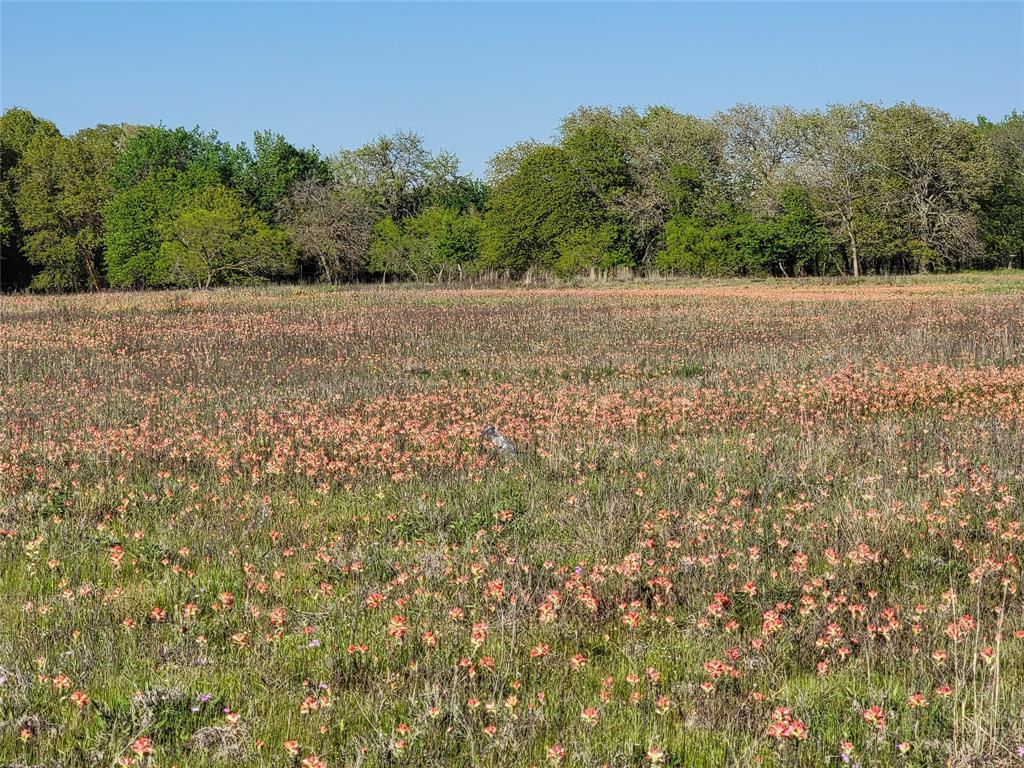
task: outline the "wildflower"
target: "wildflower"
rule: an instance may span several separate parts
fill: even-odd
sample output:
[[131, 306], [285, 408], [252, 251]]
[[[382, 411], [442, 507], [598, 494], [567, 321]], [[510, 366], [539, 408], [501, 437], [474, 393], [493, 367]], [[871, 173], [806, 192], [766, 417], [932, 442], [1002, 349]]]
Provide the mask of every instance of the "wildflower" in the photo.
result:
[[547, 760], [554, 765], [559, 765], [565, 759], [566, 751], [562, 745], [558, 744], [554, 744], [547, 748]]
[[865, 709], [862, 714], [863, 720], [867, 723], [872, 725], [879, 730], [884, 730], [886, 726], [886, 716], [884, 710], [876, 704]]
[[908, 698], [908, 706], [911, 708], [923, 708], [928, 706], [929, 702], [921, 693], [913, 693]]
[[407, 628], [404, 617], [400, 615], [393, 615], [389, 621], [387, 632], [388, 636], [400, 640], [404, 638], [407, 632]]
[[489, 632], [489, 627], [487, 623], [477, 623], [472, 626], [470, 637], [471, 644], [476, 648], [482, 646], [487, 639]]

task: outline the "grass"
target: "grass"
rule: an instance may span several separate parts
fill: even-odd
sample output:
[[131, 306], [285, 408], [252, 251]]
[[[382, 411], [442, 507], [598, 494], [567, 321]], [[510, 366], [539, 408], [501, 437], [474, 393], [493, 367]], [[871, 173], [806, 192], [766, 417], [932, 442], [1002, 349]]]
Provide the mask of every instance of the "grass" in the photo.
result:
[[[520, 289], [310, 288], [3, 298], [0, 313], [0, 764], [62, 766], [613, 766], [1022, 765], [1024, 726], [1024, 610], [1020, 567], [1024, 544], [1024, 280], [1018, 272], [886, 281], [697, 281]], [[497, 424], [520, 448], [513, 459], [493, 454], [479, 434], [485, 424]]]

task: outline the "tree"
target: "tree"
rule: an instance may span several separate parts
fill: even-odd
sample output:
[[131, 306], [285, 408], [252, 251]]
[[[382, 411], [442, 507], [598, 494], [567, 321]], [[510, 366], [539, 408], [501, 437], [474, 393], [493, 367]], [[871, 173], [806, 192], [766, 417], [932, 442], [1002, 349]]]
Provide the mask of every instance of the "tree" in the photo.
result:
[[801, 161], [797, 171], [800, 181], [811, 191], [811, 199], [815, 209], [830, 226], [837, 240], [844, 242], [851, 272], [856, 277], [862, 273], [862, 255], [858, 233], [857, 218], [862, 202], [871, 194], [869, 185], [870, 161], [865, 145], [868, 121], [868, 108], [865, 104], [832, 105], [827, 111], [810, 113], [801, 117], [803, 137], [800, 148]]
[[482, 223], [478, 215], [470, 213], [464, 214], [453, 208], [434, 206], [424, 210], [418, 215], [405, 221], [403, 227], [408, 269], [419, 280], [429, 279], [441, 280], [445, 274], [451, 275], [456, 272], [461, 278], [466, 268], [479, 257]]
[[125, 131], [120, 126], [99, 126], [81, 131], [69, 138], [48, 132], [37, 132], [23, 154], [20, 186], [17, 198], [18, 217], [25, 231], [24, 248], [29, 261], [41, 270], [33, 278], [31, 287], [42, 290], [62, 290], [97, 289], [102, 285], [103, 240], [104, 224], [102, 211], [110, 196], [109, 173], [116, 160], [119, 146]]
[[483, 202], [479, 199], [481, 190], [459, 172], [458, 159], [448, 151], [434, 154], [427, 149], [421, 136], [411, 132], [399, 132], [390, 136], [382, 136], [358, 149], [339, 152], [333, 164], [336, 180], [345, 186], [364, 190], [370, 203], [378, 209], [382, 216], [389, 216], [396, 221], [418, 214], [425, 207], [431, 205], [454, 205], [458, 207]]
[[243, 145], [238, 150], [242, 156], [239, 186], [252, 206], [264, 212], [273, 212], [281, 201], [300, 183], [311, 179], [325, 184], [329, 179], [330, 171], [329, 166], [315, 149], [299, 149], [292, 145], [280, 134], [268, 131], [254, 133], [252, 151]]
[[627, 157], [627, 136], [616, 115], [608, 110], [585, 110], [581, 109], [563, 121], [560, 144], [582, 176], [593, 195], [608, 206], [620, 198], [632, 184]]
[[104, 238], [107, 283], [113, 288], [138, 288], [156, 284], [155, 272], [166, 230], [164, 226], [175, 210], [201, 189], [219, 184], [218, 177], [204, 167], [193, 167], [182, 171], [172, 168], [157, 170], [140, 182], [114, 195], [104, 210], [106, 226]]
[[218, 139], [215, 133], [204, 134], [198, 128], [188, 131], [183, 128], [172, 129], [146, 126], [137, 129], [126, 142], [110, 174], [114, 193], [104, 212], [106, 225], [104, 236], [107, 280], [109, 285], [120, 288], [141, 287], [155, 284], [155, 266], [160, 256], [166, 221], [178, 207], [204, 187], [216, 185], [230, 186], [237, 183], [245, 163], [244, 155]]
[[761, 226], [759, 252], [762, 258], [760, 265], [785, 276], [815, 274], [823, 274], [836, 252], [835, 243], [815, 213], [808, 192], [796, 185], [789, 185], [780, 192], [780, 211]]
[[21, 159], [36, 134], [60, 135], [53, 122], [39, 119], [29, 111], [15, 107], [6, 110], [0, 118], [0, 291], [24, 287], [31, 280], [32, 268], [24, 251], [24, 232], [16, 208], [16, 203], [23, 171]]
[[677, 273], [708, 276], [729, 276], [766, 274], [771, 271], [772, 254], [765, 246], [766, 228], [751, 214], [725, 202], [709, 216], [677, 214], [666, 224], [665, 247], [656, 255], [655, 264], [659, 270]]
[[778, 210], [778, 190], [791, 180], [790, 173], [800, 148], [800, 120], [796, 112], [786, 105], [767, 108], [749, 104], [740, 104], [716, 116], [715, 121], [723, 136], [723, 153], [725, 177], [734, 201], [743, 208], [757, 215], [771, 214]]
[[911, 104], [900, 104], [890, 108], [870, 108], [866, 147], [872, 166], [872, 196], [874, 214], [890, 218], [894, 232], [902, 229], [904, 241], [922, 244], [934, 257], [937, 265], [946, 268], [960, 268], [970, 264], [981, 255], [982, 246], [978, 231], [978, 205], [995, 180], [995, 158], [992, 148], [976, 128], [945, 113]]
[[481, 217], [474, 212], [460, 213], [457, 209], [432, 206], [413, 217], [397, 222], [388, 217], [377, 223], [370, 251], [369, 271], [385, 280], [389, 274], [398, 277], [411, 277], [419, 281], [432, 280], [437, 281], [457, 275], [462, 278], [468, 270], [473, 269], [480, 253], [480, 245], [483, 223]]
[[607, 221], [598, 227], [587, 226], [567, 233], [556, 244], [558, 255], [553, 267], [556, 274], [566, 277], [581, 274], [588, 271], [593, 275], [597, 270], [607, 271], [619, 267], [635, 267], [632, 244], [628, 233], [623, 226], [612, 221]]
[[412, 274], [405, 240], [400, 225], [390, 217], [385, 217], [374, 225], [368, 265], [369, 271], [373, 274], [380, 276], [385, 283], [389, 275], [400, 278], [408, 277]]
[[573, 231], [602, 225], [603, 212], [599, 200], [583, 175], [565, 150], [552, 146], [538, 146], [523, 158], [517, 169], [494, 186], [485, 218], [482, 263], [485, 268], [508, 269], [515, 273], [522, 273], [534, 265], [550, 267], [558, 260], [558, 242]]
[[641, 118], [627, 110], [624, 115], [627, 131], [627, 159], [632, 183], [614, 206], [632, 231], [640, 251], [641, 262], [645, 263], [662, 243], [665, 223], [674, 216], [696, 214], [707, 217], [725, 199], [721, 188], [723, 136], [719, 126], [712, 122], [688, 115], [681, 115], [666, 107], [650, 107]]
[[1020, 259], [1024, 257], [1024, 114], [1014, 112], [999, 123], [991, 123], [983, 118], [979, 119], [979, 127], [993, 150], [996, 163], [996, 176], [991, 190], [981, 199], [981, 232], [987, 254], [999, 264], [1012, 264], [1015, 256], [1019, 265], [1024, 264]]
[[316, 178], [309, 178], [296, 183], [290, 194], [278, 204], [278, 215], [304, 258], [314, 264], [319, 278], [333, 284], [358, 276], [366, 267], [370, 252], [370, 245], [374, 223], [374, 211], [357, 190], [332, 183], [326, 183]]
[[227, 186], [236, 185], [245, 163], [245, 153], [219, 140], [215, 132], [204, 133], [197, 127], [189, 131], [182, 127], [172, 129], [162, 126], [140, 126], [130, 132], [111, 172], [111, 182], [116, 193], [127, 190], [156, 174], [169, 170], [181, 172], [201, 169]]
[[284, 231], [269, 226], [255, 211], [245, 206], [239, 194], [221, 185], [212, 185], [200, 190], [174, 213], [164, 225], [164, 239], [155, 271], [155, 282], [168, 285], [208, 288], [217, 283], [244, 282], [258, 282], [267, 278], [289, 275], [295, 268], [295, 250]]

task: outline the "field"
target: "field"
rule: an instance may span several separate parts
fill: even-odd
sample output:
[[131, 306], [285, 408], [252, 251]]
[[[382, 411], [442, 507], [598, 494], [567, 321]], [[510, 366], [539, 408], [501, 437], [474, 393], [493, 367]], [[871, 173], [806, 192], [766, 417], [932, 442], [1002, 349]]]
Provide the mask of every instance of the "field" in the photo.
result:
[[[996, 274], [857, 282], [692, 282], [504, 290], [367, 287], [339, 290], [305, 288], [0, 298], [0, 765], [83, 766], [611, 766], [1024, 765], [1024, 275]], [[498, 454], [480, 433], [490, 423], [516, 443], [516, 456]]]

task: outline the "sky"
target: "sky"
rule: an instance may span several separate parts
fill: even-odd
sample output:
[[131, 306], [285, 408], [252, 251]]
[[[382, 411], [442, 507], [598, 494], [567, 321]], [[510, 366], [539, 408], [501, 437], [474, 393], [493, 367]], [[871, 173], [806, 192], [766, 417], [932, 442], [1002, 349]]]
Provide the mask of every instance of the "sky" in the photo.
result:
[[214, 129], [232, 143], [249, 139], [255, 129], [280, 131], [293, 143], [331, 153], [397, 130], [415, 130], [433, 148], [455, 151], [467, 171], [482, 174], [492, 153], [522, 139], [550, 140], [563, 116], [579, 106], [665, 105], [704, 117], [741, 101], [815, 108], [839, 101], [916, 101], [971, 120], [980, 114], [995, 119], [1024, 108], [1024, 3], [940, 2], [505, 3], [95, 2], [14, 2], [0, 1], [0, 105], [23, 107], [54, 121], [65, 134], [100, 123], [129, 122]]

